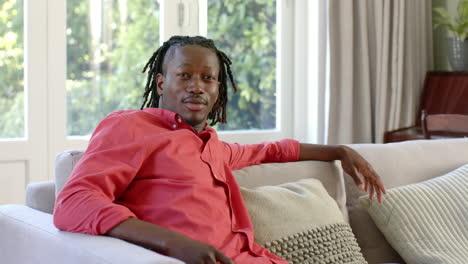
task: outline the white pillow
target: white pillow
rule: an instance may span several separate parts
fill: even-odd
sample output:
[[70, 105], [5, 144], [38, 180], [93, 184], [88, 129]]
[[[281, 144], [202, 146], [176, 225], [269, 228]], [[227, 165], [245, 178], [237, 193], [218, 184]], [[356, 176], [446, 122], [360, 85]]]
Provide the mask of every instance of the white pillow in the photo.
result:
[[273, 186], [263, 186], [252, 189], [241, 187], [242, 194], [254, 226], [255, 241], [292, 264], [298, 263], [302, 264], [311, 263], [337, 263], [362, 264], [367, 263], [361, 254], [360, 249], [349, 225], [344, 219], [335, 201], [327, 192], [320, 181], [313, 179], [304, 179], [297, 182]]
[[388, 190], [388, 194], [386, 195], [382, 204], [369, 200], [368, 195], [360, 197], [360, 202], [368, 211], [377, 226], [385, 236], [388, 241], [408, 264], [429, 263], [433, 264], [440, 263], [447, 264], [468, 263], [468, 164], [445, 175], [419, 183], [404, 186]]

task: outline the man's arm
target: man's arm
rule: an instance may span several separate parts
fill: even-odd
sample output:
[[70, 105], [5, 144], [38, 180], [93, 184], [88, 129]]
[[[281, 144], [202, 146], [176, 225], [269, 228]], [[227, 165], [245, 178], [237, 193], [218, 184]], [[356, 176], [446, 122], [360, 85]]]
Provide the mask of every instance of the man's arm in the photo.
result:
[[299, 153], [299, 142], [295, 140], [286, 139], [274, 142], [265, 142], [258, 144], [247, 144], [229, 143], [223, 142], [224, 149], [222, 151], [225, 155], [225, 162], [227, 163], [231, 170], [237, 170], [249, 166], [264, 163], [297, 161]]
[[99, 123], [90, 141], [88, 149], [75, 168], [70, 178], [58, 196], [55, 204], [54, 215], [54, 223], [60, 230], [98, 235], [106, 235], [122, 239], [172, 257], [178, 258], [188, 263], [215, 263], [232, 264], [230, 260], [213, 247], [198, 241], [193, 240], [176, 232], [136, 219], [136, 215], [126, 207], [115, 202], [131, 183], [146, 157], [144, 155], [146, 151], [142, 142], [137, 140], [138, 136], [128, 129], [135, 125], [117, 114], [112, 114]]
[[115, 113], [102, 120], [91, 137], [88, 148], [75, 167], [65, 185], [56, 198], [53, 219], [56, 227], [65, 231], [98, 235], [103, 234], [122, 221], [135, 216], [133, 212], [123, 205], [114, 203], [130, 184], [134, 178], [145, 157], [138, 141], [134, 140], [132, 132], [126, 127], [130, 127], [126, 119]]
[[153, 250], [162, 254], [176, 258], [181, 260], [188, 264], [196, 264], [200, 263], [215, 264], [219, 262], [223, 264], [234, 264], [231, 260], [215, 248], [209, 245], [189, 238], [177, 232], [134, 218], [129, 218], [111, 229], [106, 235], [118, 238], [144, 247]]
[[[377, 201], [382, 202], [382, 195], [386, 193], [385, 187], [384, 187], [377, 174], [372, 167], [361, 155], [351, 148], [343, 145], [327, 145], [305, 144], [300, 144], [299, 156], [299, 160], [316, 160], [325, 161], [340, 160], [344, 171], [350, 175], [353, 179], [358, 188], [369, 192], [370, 199], [373, 199], [375, 193], [377, 197]], [[362, 179], [358, 176], [361, 175], [363, 179]]]
[[343, 154], [343, 146], [331, 145], [327, 145], [309, 144], [301, 143], [299, 151], [299, 161], [311, 160], [328, 161], [339, 160]]

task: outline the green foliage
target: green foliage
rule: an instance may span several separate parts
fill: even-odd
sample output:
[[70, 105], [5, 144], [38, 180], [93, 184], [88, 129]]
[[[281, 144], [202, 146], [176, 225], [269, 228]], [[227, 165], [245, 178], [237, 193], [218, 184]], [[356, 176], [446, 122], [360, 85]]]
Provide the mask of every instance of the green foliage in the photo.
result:
[[462, 0], [458, 3], [457, 10], [457, 16], [453, 19], [445, 8], [439, 7], [433, 9], [434, 13], [434, 17], [435, 23], [434, 27], [437, 28], [442, 26], [447, 27], [449, 31], [453, 33], [455, 37], [456, 37], [463, 41], [468, 38], [468, 0]]
[[23, 1], [7, 0], [0, 0], [0, 138], [15, 138], [24, 136], [24, 105], [23, 56]]
[[208, 0], [208, 37], [214, 39], [218, 47], [226, 53], [233, 62], [233, 72], [240, 91], [234, 95], [231, 90], [229, 95], [227, 124], [219, 124], [217, 128], [221, 130], [250, 129], [272, 129], [276, 127], [276, 6], [275, 0], [251, 0], [247, 1], [241, 0], [224, 1]]
[[[127, 6], [120, 6], [118, 0], [104, 0], [103, 4], [104, 14], [101, 28], [91, 28], [89, 1], [69, 1], [67, 8], [67, 30], [69, 34], [67, 40], [67, 90], [68, 120], [67, 129], [69, 135], [85, 135], [90, 134], [101, 119], [112, 111], [124, 109], [137, 109], [141, 106], [146, 76], [140, 72], [144, 65], [154, 51], [159, 45], [159, 9], [155, 0], [152, 5], [148, 5], [148, 1], [140, 0], [125, 1]], [[93, 36], [93, 32], [101, 30], [101, 34]]]

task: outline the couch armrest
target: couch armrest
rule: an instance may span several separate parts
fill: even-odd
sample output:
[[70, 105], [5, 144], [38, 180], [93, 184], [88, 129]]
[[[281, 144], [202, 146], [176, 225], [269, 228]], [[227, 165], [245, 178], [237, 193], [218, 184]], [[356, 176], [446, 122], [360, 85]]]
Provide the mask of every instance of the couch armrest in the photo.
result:
[[13, 263], [45, 263], [49, 264], [58, 263], [76, 264], [87, 263], [91, 264], [100, 263], [108, 263], [167, 264], [182, 264], [184, 263], [173, 258], [167, 257], [146, 249], [115, 238], [103, 236], [96, 236], [66, 232], [58, 230], [53, 224], [52, 219], [52, 215], [35, 210], [23, 205], [2, 205], [0, 209], [0, 254], [2, 263], [8, 264]]
[[52, 180], [47, 182], [43, 182], [35, 183], [28, 184], [26, 190], [26, 205], [31, 208], [47, 213], [52, 214], [54, 206], [55, 200], [55, 184]]

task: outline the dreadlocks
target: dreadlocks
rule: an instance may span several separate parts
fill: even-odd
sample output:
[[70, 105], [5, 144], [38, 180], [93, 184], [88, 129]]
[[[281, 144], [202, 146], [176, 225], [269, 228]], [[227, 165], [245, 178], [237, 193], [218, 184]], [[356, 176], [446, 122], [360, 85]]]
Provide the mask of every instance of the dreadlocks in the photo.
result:
[[218, 98], [208, 116], [208, 119], [211, 119], [211, 125], [218, 123], [216, 122], [226, 123], [226, 107], [228, 99], [227, 94], [227, 78], [229, 75], [230, 82], [235, 93], [237, 89], [230, 66], [232, 62], [225, 53], [217, 49], [213, 41], [209, 39], [199, 36], [192, 37], [186, 36], [173, 36], [155, 51], [143, 69], [144, 74], [148, 68], [147, 81], [144, 94], [144, 101], [140, 109], [147, 107], [158, 107], [160, 97], [157, 92], [157, 86], [156, 75], [159, 73], [163, 74], [163, 67], [164, 59], [168, 50], [172, 47], [180, 47], [188, 45], [195, 45], [207, 48], [215, 52], [218, 58], [220, 69], [218, 78], [220, 83], [219, 93]]

